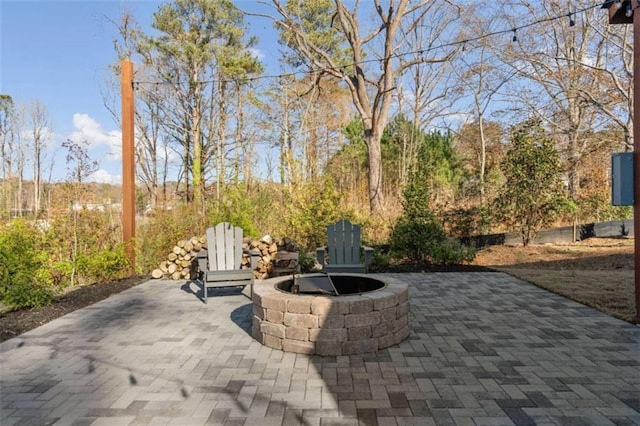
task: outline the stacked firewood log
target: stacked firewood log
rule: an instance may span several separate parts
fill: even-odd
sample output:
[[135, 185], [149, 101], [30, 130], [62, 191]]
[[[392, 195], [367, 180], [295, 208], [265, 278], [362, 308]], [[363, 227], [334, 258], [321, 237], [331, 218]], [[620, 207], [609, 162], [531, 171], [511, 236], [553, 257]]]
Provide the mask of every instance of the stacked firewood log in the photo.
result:
[[178, 280], [187, 279], [195, 279], [197, 272], [197, 253], [206, 248], [206, 239], [204, 236], [200, 237], [194, 237], [187, 240], [179, 240], [173, 248], [167, 255], [166, 259], [161, 262], [158, 267], [152, 271], [152, 277], [158, 279], [160, 278]]
[[298, 245], [292, 239], [288, 238], [278, 239], [274, 240], [271, 236], [267, 235], [256, 241], [251, 241], [249, 245], [249, 249], [258, 251], [260, 253], [257, 267], [254, 271], [254, 277], [258, 279], [266, 279], [273, 276], [274, 268], [276, 264], [278, 253], [283, 251], [292, 252], [298, 252]]
[[[171, 279], [175, 280], [196, 279], [198, 271], [197, 256], [201, 250], [207, 249], [206, 236], [194, 237], [187, 240], [179, 240], [167, 256], [151, 274], [153, 278]], [[245, 248], [259, 253], [257, 266], [254, 270], [254, 278], [259, 279], [266, 279], [272, 276], [275, 262], [279, 251], [298, 252], [298, 245], [290, 238], [274, 239], [267, 235], [258, 240], [245, 239], [243, 243]], [[246, 254], [243, 258], [243, 267], [250, 268], [250, 257]]]

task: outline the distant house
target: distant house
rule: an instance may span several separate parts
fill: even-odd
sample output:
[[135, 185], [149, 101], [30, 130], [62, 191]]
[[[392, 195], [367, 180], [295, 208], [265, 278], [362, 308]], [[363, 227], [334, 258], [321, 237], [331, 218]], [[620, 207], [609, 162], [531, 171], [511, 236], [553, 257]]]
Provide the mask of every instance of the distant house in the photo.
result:
[[121, 211], [122, 207], [121, 203], [112, 203], [109, 201], [105, 203], [83, 203], [75, 202], [72, 207], [74, 211], [88, 210], [89, 211], [98, 211], [103, 212], [109, 210]]

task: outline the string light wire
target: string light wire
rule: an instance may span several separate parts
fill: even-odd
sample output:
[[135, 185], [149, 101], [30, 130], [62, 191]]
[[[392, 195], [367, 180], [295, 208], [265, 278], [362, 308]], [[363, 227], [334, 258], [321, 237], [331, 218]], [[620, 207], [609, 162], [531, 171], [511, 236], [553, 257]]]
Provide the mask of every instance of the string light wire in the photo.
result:
[[[620, 0], [608, 0], [559, 15], [543, 18], [518, 26], [507, 29], [495, 31], [464, 39], [445, 43], [418, 50], [391, 55], [391, 58], [398, 59], [406, 56], [418, 54], [421, 58], [426, 53], [431, 51], [460, 46], [465, 50], [467, 44], [508, 33], [513, 33], [512, 41], [517, 42], [517, 31], [545, 23], [567, 18], [569, 17], [569, 26], [575, 26], [575, 21], [573, 17], [596, 8], [600, 8]], [[198, 84], [204, 85], [221, 83], [240, 82], [247, 82], [251, 83], [260, 80], [274, 80], [302, 75], [312, 75], [329, 71], [340, 71], [340, 69], [364, 64], [379, 62], [384, 62], [385, 58], [372, 59], [364, 60], [357, 63], [351, 63], [335, 67], [329, 67], [315, 68], [305, 71], [297, 71], [272, 75], [258, 75], [249, 77], [232, 79], [215, 79], [199, 81]], [[137, 81], [133, 81], [134, 89], [143, 84], [156, 85], [170, 84], [173, 82], [163, 81]]]

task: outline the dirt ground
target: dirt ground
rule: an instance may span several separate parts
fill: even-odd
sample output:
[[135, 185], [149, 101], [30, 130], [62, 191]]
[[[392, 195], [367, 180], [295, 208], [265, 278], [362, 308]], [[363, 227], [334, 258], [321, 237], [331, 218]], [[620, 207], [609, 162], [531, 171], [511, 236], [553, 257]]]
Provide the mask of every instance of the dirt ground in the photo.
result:
[[571, 244], [554, 244], [532, 245], [527, 247], [517, 246], [490, 246], [479, 251], [473, 264], [492, 267], [506, 267], [524, 269], [544, 269], [548, 270], [579, 269], [589, 270], [634, 269], [634, 240], [630, 238], [590, 238], [586, 240]]
[[[633, 239], [612, 239], [592, 238], [575, 244], [518, 246], [492, 246], [480, 250], [472, 264], [449, 267], [437, 267], [423, 264], [419, 265], [413, 264], [395, 265], [387, 270], [377, 269], [371, 272], [446, 272], [467, 271], [471, 272], [498, 271], [504, 272], [627, 321], [631, 322], [635, 314], [634, 291], [634, 254]], [[0, 314], [0, 341], [6, 340], [39, 326], [76, 309], [89, 305], [147, 280], [149, 276], [134, 276], [120, 281], [83, 287], [67, 293], [48, 306], [36, 309], [27, 309]]]

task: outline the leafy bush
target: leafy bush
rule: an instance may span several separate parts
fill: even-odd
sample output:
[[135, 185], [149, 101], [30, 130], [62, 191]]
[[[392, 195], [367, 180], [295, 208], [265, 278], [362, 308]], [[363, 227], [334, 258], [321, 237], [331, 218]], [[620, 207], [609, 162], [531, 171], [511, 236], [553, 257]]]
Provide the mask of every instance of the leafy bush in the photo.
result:
[[460, 208], [449, 211], [444, 214], [444, 219], [447, 225], [448, 233], [457, 237], [468, 237], [487, 233], [490, 222], [490, 215], [488, 209], [482, 207], [475, 206], [467, 208]]
[[381, 247], [374, 247], [372, 266], [378, 267], [383, 270], [391, 265], [391, 261], [392, 259], [390, 253], [383, 251]]
[[5, 293], [3, 297], [3, 301], [6, 305], [15, 309], [24, 308], [34, 308], [43, 306], [49, 304], [53, 299], [55, 292], [53, 288], [44, 285], [38, 284], [30, 280], [22, 279], [16, 279]]
[[429, 204], [429, 191], [426, 181], [420, 178], [420, 173], [414, 173], [411, 181], [403, 193], [403, 214], [397, 221], [391, 233], [390, 240], [391, 252], [396, 256], [418, 262], [429, 261], [434, 264], [440, 265], [445, 264], [454, 264], [472, 260], [475, 256], [475, 250], [463, 246], [457, 241], [448, 239], [444, 229], [430, 209]]
[[63, 287], [69, 282], [70, 282], [70, 278], [74, 270], [74, 266], [72, 262], [68, 261], [55, 261], [50, 264], [48, 269], [49, 275], [51, 281], [53, 286], [58, 288]]
[[545, 130], [538, 120], [528, 120], [514, 130], [502, 167], [505, 178], [505, 182], [496, 201], [496, 208], [501, 220], [510, 227], [519, 231], [524, 245], [528, 245], [535, 237], [538, 231], [561, 217], [564, 212], [574, 210], [575, 206], [566, 196], [562, 179], [563, 170], [554, 140]]
[[157, 210], [153, 216], [147, 217], [137, 226], [136, 268], [141, 271], [147, 272], [157, 267], [160, 262], [165, 259], [168, 253], [178, 240], [189, 237], [203, 235], [207, 226], [201, 212], [193, 206], [177, 206], [171, 210]]
[[451, 265], [460, 264], [466, 262], [471, 262], [475, 257], [476, 251], [474, 246], [465, 246], [455, 239], [449, 239], [434, 245], [430, 254], [432, 263], [438, 265]]
[[443, 229], [437, 222], [433, 221], [415, 222], [402, 217], [398, 221], [391, 234], [390, 240], [391, 250], [394, 256], [405, 257], [413, 261], [424, 261], [432, 258], [435, 248], [447, 239]]
[[289, 236], [298, 242], [303, 251], [311, 251], [326, 243], [326, 226], [336, 221], [342, 217], [346, 217], [340, 209], [341, 194], [336, 190], [333, 180], [326, 178], [322, 181], [306, 183], [294, 189], [290, 205], [291, 209], [288, 218]]
[[257, 215], [256, 204], [253, 198], [251, 198], [244, 187], [228, 185], [224, 190], [219, 201], [214, 202], [210, 208], [209, 222], [209, 226], [214, 226], [221, 222], [227, 222], [242, 228], [245, 236], [258, 236], [258, 231], [254, 225], [253, 218]]
[[32, 307], [41, 306], [50, 302], [55, 294], [55, 290], [45, 268], [47, 256], [42, 250], [42, 236], [39, 230], [22, 220], [17, 219], [12, 221], [0, 230], [0, 297], [5, 304], [13, 308]]
[[309, 254], [304, 252], [299, 252], [299, 264], [301, 273], [306, 273], [314, 271], [316, 266], [316, 261], [315, 257]]
[[107, 281], [110, 277], [102, 277], [98, 267], [87, 274], [81, 269], [86, 267], [87, 259], [91, 262], [96, 256], [105, 251], [115, 250], [122, 240], [121, 225], [116, 213], [108, 210], [104, 211], [80, 209], [71, 212], [65, 211], [56, 214], [48, 220], [43, 240], [44, 244], [43, 248], [51, 254], [47, 262], [49, 280], [57, 286], [61, 287], [98, 281]]
[[396, 257], [406, 258], [412, 261], [421, 262], [430, 262], [435, 265], [445, 265], [458, 264], [472, 261], [475, 257], [476, 252], [473, 246], [469, 247], [465, 246], [456, 239], [448, 239], [442, 226], [437, 221], [421, 222], [411, 222], [401, 218], [393, 229], [390, 241], [391, 245], [391, 253]]
[[73, 261], [73, 253], [79, 256], [83, 254], [112, 248], [121, 242], [122, 231], [117, 214], [110, 212], [79, 210], [72, 214], [66, 213], [58, 214], [50, 219], [44, 239], [48, 247], [58, 260]]
[[92, 282], [106, 282], [122, 278], [128, 274], [129, 262], [124, 249], [124, 245], [120, 244], [115, 249], [106, 249], [94, 254], [84, 255], [78, 258], [78, 272]]

